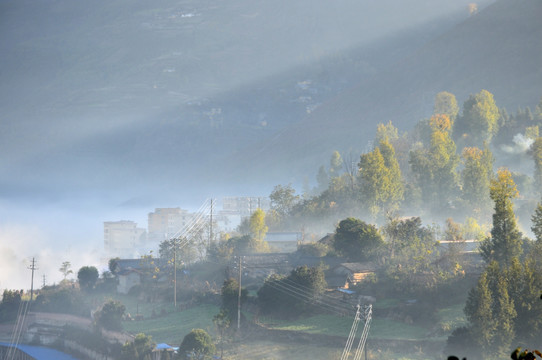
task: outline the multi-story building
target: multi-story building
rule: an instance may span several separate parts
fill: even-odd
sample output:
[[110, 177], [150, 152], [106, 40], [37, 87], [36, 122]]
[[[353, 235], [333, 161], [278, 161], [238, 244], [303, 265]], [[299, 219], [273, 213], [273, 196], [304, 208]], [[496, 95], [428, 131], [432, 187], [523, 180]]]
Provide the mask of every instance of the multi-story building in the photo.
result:
[[193, 220], [193, 215], [186, 210], [181, 209], [177, 207], [178, 208], [156, 208], [155, 211], [148, 214], [148, 238], [150, 242], [158, 243], [174, 236], [181, 230], [187, 226]]
[[129, 257], [127, 258], [138, 256], [141, 248], [145, 245], [146, 235], [146, 229], [138, 228], [136, 222], [125, 220], [121, 221], [112, 221], [104, 222], [104, 248], [108, 256], [113, 257]]
[[243, 217], [250, 216], [256, 209], [260, 208], [265, 211], [268, 211], [270, 208], [270, 201], [268, 197], [224, 197], [222, 205], [224, 213], [229, 213], [239, 215]]

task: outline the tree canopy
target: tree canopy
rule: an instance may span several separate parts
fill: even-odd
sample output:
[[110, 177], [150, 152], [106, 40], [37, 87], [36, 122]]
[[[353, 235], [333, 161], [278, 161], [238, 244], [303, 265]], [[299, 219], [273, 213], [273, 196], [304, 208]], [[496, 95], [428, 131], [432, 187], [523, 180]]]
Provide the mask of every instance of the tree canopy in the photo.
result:
[[216, 349], [211, 337], [205, 330], [201, 329], [194, 329], [183, 338], [179, 348], [179, 354], [182, 359], [189, 359], [194, 357], [198, 359], [208, 359], [211, 355], [215, 353]]
[[491, 237], [484, 240], [480, 248], [482, 256], [488, 263], [494, 260], [501, 264], [508, 264], [512, 259], [521, 255], [523, 242], [521, 232], [517, 229], [516, 218], [513, 209], [513, 205], [512, 200], [519, 195], [516, 185], [509, 170], [505, 168], [500, 168], [497, 173], [497, 177], [491, 181], [490, 192], [490, 196], [494, 203], [493, 226], [491, 232]]
[[79, 283], [81, 289], [85, 291], [89, 291], [93, 289], [99, 277], [99, 273], [96, 267], [92, 266], [84, 266], [79, 269], [77, 276]]
[[359, 219], [352, 218], [348, 218], [341, 221], [336, 228], [333, 245], [336, 250], [352, 261], [360, 261], [369, 259], [373, 251], [383, 244], [383, 240], [378, 230], [374, 225], [368, 224]]

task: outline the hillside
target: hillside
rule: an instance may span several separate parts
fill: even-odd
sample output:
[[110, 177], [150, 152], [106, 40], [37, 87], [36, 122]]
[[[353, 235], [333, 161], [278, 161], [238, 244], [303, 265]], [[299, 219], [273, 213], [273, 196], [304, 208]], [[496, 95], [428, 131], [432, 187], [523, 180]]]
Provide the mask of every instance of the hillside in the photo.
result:
[[[358, 82], [367, 83], [371, 76], [385, 72], [394, 57], [400, 58], [466, 17], [466, 1], [441, 0], [432, 2], [385, 0], [377, 3], [346, 1], [336, 4], [325, 2], [253, 1], [241, 0], [225, 3], [210, 1], [119, 1], [112, 3], [75, 3], [64, 0], [44, 2], [2, 0], [0, 4], [0, 50], [4, 56], [0, 60], [0, 104], [2, 114], [0, 150], [5, 155], [0, 163], [0, 177], [4, 196], [54, 196], [68, 193], [114, 191], [135, 194], [171, 187], [176, 192], [180, 187], [217, 186], [216, 173], [240, 174], [238, 178], [226, 176], [223, 180], [236, 181], [250, 177], [245, 170], [257, 165], [245, 162], [246, 147], [268, 143], [280, 132], [297, 132], [288, 128], [318, 106]], [[276, 169], [282, 175], [289, 171], [279, 164]], [[282, 160], [271, 156], [269, 162], [278, 164]], [[257, 154], [269, 147], [264, 147], [250, 154]], [[289, 141], [284, 150], [291, 151]], [[267, 184], [278, 182], [270, 178]]]
[[539, 20], [542, 13], [542, 2], [535, 0], [523, 0], [519, 1], [501, 0], [434, 39], [408, 57], [401, 59], [385, 70], [375, 75], [373, 79], [337, 96], [323, 105], [301, 122], [266, 144], [267, 151], [258, 154], [266, 165], [266, 170], [278, 169], [275, 164], [288, 163], [291, 169], [299, 170], [299, 174], [315, 174], [318, 166], [327, 162], [333, 150], [362, 152], [374, 135], [377, 123], [391, 121], [401, 129], [406, 130], [419, 120], [431, 115], [434, 95], [440, 91], [448, 91], [455, 94], [460, 104], [471, 94], [485, 88], [494, 94], [498, 105], [506, 107], [513, 111], [519, 106], [535, 106], [542, 95], [542, 25]]

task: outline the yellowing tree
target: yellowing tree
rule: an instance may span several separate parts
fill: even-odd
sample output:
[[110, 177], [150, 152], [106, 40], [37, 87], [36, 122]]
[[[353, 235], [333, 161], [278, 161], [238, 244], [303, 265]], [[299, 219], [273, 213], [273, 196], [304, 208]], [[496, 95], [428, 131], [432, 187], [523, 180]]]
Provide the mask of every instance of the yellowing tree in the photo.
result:
[[496, 179], [491, 179], [490, 192], [490, 196], [495, 204], [495, 211], [493, 215], [493, 226], [491, 232], [491, 237], [484, 240], [480, 247], [481, 254], [486, 262], [496, 261], [500, 264], [508, 266], [512, 259], [521, 255], [523, 242], [521, 233], [518, 229], [514, 212], [512, 200], [520, 195], [509, 170], [504, 167], [498, 170]]
[[459, 159], [456, 153], [456, 146], [450, 135], [451, 123], [448, 116], [439, 114], [434, 116], [428, 121], [431, 129], [431, 141], [428, 149], [422, 148], [411, 151], [409, 160], [415, 180], [422, 193], [422, 198], [427, 202], [434, 206], [441, 207], [451, 198], [457, 187], [457, 176], [456, 169]]
[[361, 199], [367, 204], [372, 215], [375, 216], [381, 209], [388, 199], [391, 187], [390, 183], [391, 179], [389, 170], [385, 165], [384, 157], [377, 146], [372, 152], [361, 155], [359, 165]]
[[435, 96], [434, 111], [434, 115], [441, 114], [446, 115], [453, 121], [455, 120], [459, 112], [459, 109], [455, 95], [445, 91], [439, 93]]
[[252, 235], [255, 240], [260, 241], [264, 241], [268, 228], [265, 222], [265, 213], [262, 209], [258, 208], [250, 217], [250, 230]]

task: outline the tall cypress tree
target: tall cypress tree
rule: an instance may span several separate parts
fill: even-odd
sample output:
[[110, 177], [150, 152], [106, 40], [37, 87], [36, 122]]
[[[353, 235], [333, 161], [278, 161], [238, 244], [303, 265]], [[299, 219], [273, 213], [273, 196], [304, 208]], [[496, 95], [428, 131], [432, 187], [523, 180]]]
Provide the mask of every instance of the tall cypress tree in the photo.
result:
[[497, 178], [491, 180], [490, 195], [495, 204], [493, 218], [493, 227], [491, 231], [491, 237], [484, 240], [480, 247], [482, 257], [487, 262], [495, 260], [500, 264], [508, 266], [511, 262], [512, 258], [521, 256], [522, 250], [522, 234], [518, 229], [514, 212], [512, 200], [518, 196], [518, 192], [509, 170], [505, 168], [498, 169]]
[[497, 325], [493, 317], [492, 304], [492, 294], [489, 287], [488, 274], [485, 272], [481, 274], [476, 287], [470, 290], [464, 311], [466, 316], [472, 327], [472, 331], [471, 333], [476, 335], [476, 341], [483, 350], [489, 349], [492, 344], [492, 340], [494, 336]]
[[537, 242], [542, 243], [542, 202], [539, 202], [537, 206], [533, 215], [531, 219], [532, 221], [532, 225], [531, 229], [533, 232], [536, 238]]

